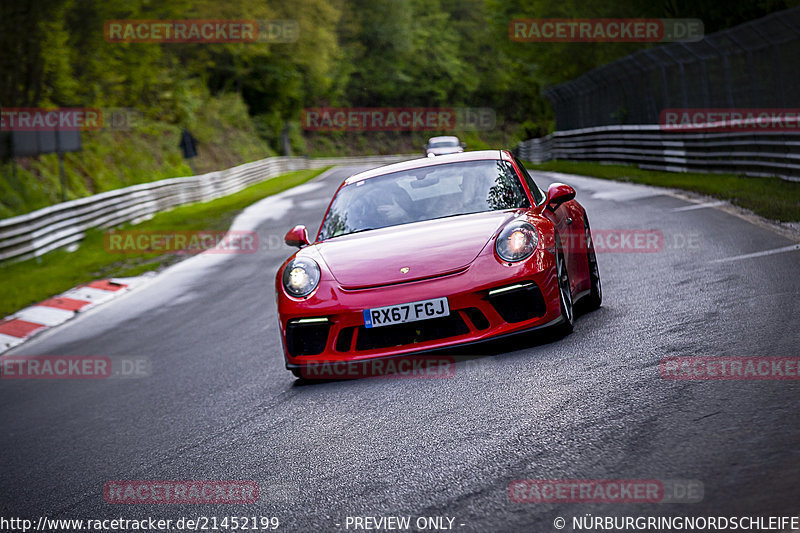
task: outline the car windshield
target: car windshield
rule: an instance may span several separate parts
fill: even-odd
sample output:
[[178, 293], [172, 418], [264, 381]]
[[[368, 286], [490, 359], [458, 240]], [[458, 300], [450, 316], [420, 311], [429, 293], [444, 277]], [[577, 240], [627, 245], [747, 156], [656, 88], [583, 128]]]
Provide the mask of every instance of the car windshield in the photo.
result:
[[530, 207], [530, 203], [514, 170], [510, 164], [501, 160], [482, 160], [435, 165], [387, 174], [354, 182], [343, 187], [335, 197], [320, 230], [320, 240], [362, 231], [457, 215], [515, 208]]
[[428, 147], [431, 148], [459, 147], [459, 140], [441, 140], [439, 141], [430, 141]]

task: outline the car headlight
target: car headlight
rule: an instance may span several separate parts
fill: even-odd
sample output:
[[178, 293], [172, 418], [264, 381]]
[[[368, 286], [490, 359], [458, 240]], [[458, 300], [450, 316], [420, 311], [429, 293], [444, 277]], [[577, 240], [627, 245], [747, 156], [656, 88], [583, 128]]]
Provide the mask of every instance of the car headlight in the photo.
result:
[[519, 221], [507, 225], [501, 232], [497, 238], [495, 247], [498, 254], [503, 260], [510, 262], [518, 262], [530, 256], [536, 248], [538, 244], [538, 234], [535, 228], [527, 222]]
[[318, 264], [313, 259], [307, 258], [295, 258], [284, 270], [282, 278], [284, 287], [290, 296], [301, 297], [307, 296], [318, 286], [320, 279], [320, 269]]

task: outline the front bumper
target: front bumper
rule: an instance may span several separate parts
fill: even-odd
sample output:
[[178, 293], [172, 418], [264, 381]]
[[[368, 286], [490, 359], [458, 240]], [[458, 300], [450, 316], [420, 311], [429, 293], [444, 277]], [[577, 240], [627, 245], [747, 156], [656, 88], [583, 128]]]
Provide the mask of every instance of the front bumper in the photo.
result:
[[[561, 315], [554, 255], [539, 248], [529, 259], [515, 264], [501, 263], [491, 254], [480, 255], [467, 269], [456, 274], [424, 280], [366, 289], [346, 290], [333, 281], [322, 282], [312, 297], [301, 301], [289, 297], [278, 287], [278, 307], [283, 345], [287, 368], [294, 369], [311, 364], [358, 361], [424, 352], [475, 343], [558, 323]], [[364, 328], [363, 309], [413, 302], [438, 297], [447, 297], [451, 309], [448, 317], [375, 328]]]

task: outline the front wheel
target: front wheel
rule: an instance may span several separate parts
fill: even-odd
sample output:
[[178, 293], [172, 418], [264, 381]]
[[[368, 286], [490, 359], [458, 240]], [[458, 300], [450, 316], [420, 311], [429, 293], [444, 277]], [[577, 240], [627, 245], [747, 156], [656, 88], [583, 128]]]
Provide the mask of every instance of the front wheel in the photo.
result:
[[595, 251], [591, 237], [591, 233], [588, 222], [588, 218], [584, 215], [585, 234], [585, 238], [587, 249], [587, 258], [589, 275], [591, 284], [590, 289], [590, 293], [586, 299], [586, 303], [588, 310], [594, 310], [600, 308], [602, 303], [602, 288], [600, 278], [598, 265]]
[[562, 322], [558, 329], [564, 334], [572, 332], [574, 325], [574, 308], [570, 285], [568, 269], [562, 250], [559, 244], [556, 254], [556, 268], [559, 291], [561, 314]]

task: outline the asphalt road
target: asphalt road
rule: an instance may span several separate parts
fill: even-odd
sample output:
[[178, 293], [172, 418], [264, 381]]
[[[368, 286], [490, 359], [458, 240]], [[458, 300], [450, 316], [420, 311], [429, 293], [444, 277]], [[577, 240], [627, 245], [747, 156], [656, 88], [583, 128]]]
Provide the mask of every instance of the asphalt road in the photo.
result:
[[[346, 531], [347, 516], [410, 516], [454, 518], [452, 528], [461, 531], [554, 531], [554, 518], [579, 516], [798, 515], [800, 490], [800, 384], [796, 381], [670, 381], [659, 377], [659, 361], [666, 356], [797, 356], [800, 351], [800, 250], [743, 257], [792, 245], [788, 239], [714, 208], [698, 207], [655, 189], [586, 178], [569, 178], [595, 229], [661, 230], [665, 246], [657, 253], [598, 253], [605, 294], [602, 309], [579, 317], [573, 334], [561, 339], [522, 338], [459, 366], [449, 379], [380, 379], [300, 384], [283, 367], [273, 293], [274, 271], [293, 250], [279, 243], [288, 228], [303, 222], [315, 231], [333, 190], [354, 168], [330, 171], [324, 178], [256, 205], [240, 223], [256, 225], [261, 246], [257, 254], [198, 256], [173, 267], [151, 283], [33, 340], [8, 354], [138, 356], [149, 364], [148, 377], [95, 380], [3, 380], [0, 384], [0, 517], [116, 518], [227, 516], [277, 516], [281, 531]], [[627, 479], [696, 480], [703, 484], [702, 502], [665, 504], [516, 503], [508, 497], [509, 482], [518, 479]], [[103, 485], [110, 480], [255, 480], [261, 492], [257, 503], [242, 505], [111, 505], [103, 500]], [[553, 176], [537, 176], [546, 188]]]

